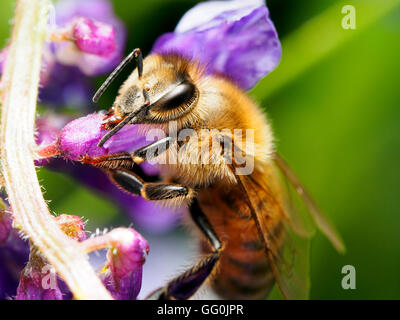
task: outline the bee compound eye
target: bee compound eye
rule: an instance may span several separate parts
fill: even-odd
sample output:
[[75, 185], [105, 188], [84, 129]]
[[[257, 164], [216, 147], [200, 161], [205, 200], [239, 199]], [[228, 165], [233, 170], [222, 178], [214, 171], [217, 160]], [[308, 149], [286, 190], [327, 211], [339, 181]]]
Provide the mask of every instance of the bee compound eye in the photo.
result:
[[193, 98], [195, 94], [196, 90], [195, 85], [189, 81], [186, 80], [180, 84], [161, 98], [157, 103], [160, 108], [164, 110], [170, 110], [181, 106], [185, 104], [189, 104]]

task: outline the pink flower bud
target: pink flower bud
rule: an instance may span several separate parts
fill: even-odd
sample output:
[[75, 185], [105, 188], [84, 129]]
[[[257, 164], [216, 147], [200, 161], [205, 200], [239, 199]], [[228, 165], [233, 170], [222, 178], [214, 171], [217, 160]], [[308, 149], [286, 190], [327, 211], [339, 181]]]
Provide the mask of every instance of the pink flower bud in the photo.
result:
[[117, 228], [109, 233], [109, 238], [114, 239], [112, 246], [107, 255], [108, 264], [112, 273], [117, 277], [122, 278], [133, 270], [143, 265], [145, 261], [145, 257], [149, 251], [149, 247], [147, 242], [142, 235], [141, 235], [132, 228]]
[[[31, 251], [28, 264], [21, 273], [19, 287], [18, 285], [16, 300], [63, 300], [63, 295], [62, 291], [60, 288], [60, 283], [62, 283], [58, 278], [54, 269], [41, 254], [36, 247], [31, 247]], [[63, 232], [71, 238], [78, 241], [82, 241], [86, 239], [86, 235], [84, 229], [84, 224], [80, 217], [64, 214], [57, 217], [56, 220]]]
[[110, 232], [107, 236], [110, 240], [111, 246], [107, 255], [107, 263], [102, 278], [105, 285], [115, 299], [124, 300], [131, 300], [136, 299], [141, 287], [142, 275], [142, 267], [145, 261], [145, 258], [149, 251], [149, 247], [147, 242], [141, 235], [131, 228], [118, 228]]
[[93, 54], [104, 57], [108, 57], [113, 54], [117, 46], [116, 41], [116, 37], [114, 28], [111, 25], [107, 24], [87, 18], [79, 18], [75, 23], [72, 32], [74, 41], [77, 47], [82, 51], [88, 53]]

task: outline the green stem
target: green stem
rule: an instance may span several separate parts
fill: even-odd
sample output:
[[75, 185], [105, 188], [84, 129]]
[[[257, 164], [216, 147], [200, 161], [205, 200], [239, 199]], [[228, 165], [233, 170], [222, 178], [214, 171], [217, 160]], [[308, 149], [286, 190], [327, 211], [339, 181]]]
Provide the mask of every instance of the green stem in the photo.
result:
[[36, 155], [36, 145], [34, 141], [34, 125], [41, 64], [42, 50], [46, 34], [48, 11], [50, 4], [48, 0], [18, 0], [15, 13], [14, 23], [9, 50], [2, 80], [2, 105], [0, 133], [2, 171], [11, 208], [16, 222], [55, 268], [60, 276], [64, 279], [77, 299], [111, 299], [110, 295], [92, 269], [84, 252], [77, 242], [70, 239], [62, 232], [49, 211], [43, 197], [34, 166], [34, 159]]

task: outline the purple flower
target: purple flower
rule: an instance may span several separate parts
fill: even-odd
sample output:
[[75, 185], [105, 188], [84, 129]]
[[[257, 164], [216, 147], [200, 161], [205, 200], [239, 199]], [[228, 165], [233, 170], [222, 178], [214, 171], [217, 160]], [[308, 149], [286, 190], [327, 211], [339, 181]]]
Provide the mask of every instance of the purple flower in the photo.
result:
[[6, 212], [6, 206], [2, 200], [1, 199], [0, 206], [0, 245], [4, 244], [9, 237], [10, 233], [12, 229], [12, 218], [10, 214]]
[[[39, 98], [45, 104], [55, 107], [61, 106], [84, 107], [88, 111], [90, 97], [94, 90], [87, 77], [108, 73], [121, 61], [126, 35], [125, 28], [122, 22], [115, 16], [111, 2], [107, 0], [87, 0], [83, 1], [73, 0], [61, 0], [56, 3], [56, 20], [50, 33], [50, 42], [45, 46], [42, 64]], [[0, 72], [2, 72], [8, 49], [6, 46], [0, 53]]]
[[[78, 67], [72, 66], [67, 66], [58, 62], [54, 64], [49, 72], [48, 78], [39, 91], [39, 100], [54, 109], [64, 106], [80, 110], [90, 110], [90, 106], [89, 102], [94, 91], [93, 85], [87, 77], [82, 73]], [[44, 78], [41, 75], [41, 83]]]
[[38, 146], [38, 155], [43, 158], [35, 161], [35, 165], [40, 166], [47, 165], [50, 161], [50, 157], [51, 157], [58, 153], [56, 142], [58, 138], [59, 133], [62, 128], [70, 119], [69, 117], [52, 113], [47, 113], [46, 115], [39, 118], [36, 122], [36, 128], [37, 132], [35, 141]]
[[[84, 117], [68, 122], [69, 117], [52, 114], [45, 115], [37, 121], [37, 127], [38, 135], [36, 140], [39, 145], [39, 153], [44, 159], [36, 161], [36, 165], [46, 165], [51, 169], [67, 173], [97, 192], [108, 198], [123, 209], [126, 214], [138, 225], [148, 231], [155, 233], [164, 233], [175, 227], [186, 210], [184, 208], [174, 209], [167, 207], [161, 207], [153, 202], [126, 193], [117, 188], [101, 170], [88, 165], [70, 164], [63, 160], [51, 161], [50, 157], [61, 154], [65, 159], [78, 160], [83, 155], [97, 156], [112, 152], [117, 152], [135, 149], [147, 143], [143, 134], [139, 134], [136, 126], [128, 126], [119, 132], [101, 148], [97, 148], [97, 143], [105, 133], [101, 128], [101, 123], [104, 116], [100, 113], [95, 113]], [[160, 173], [157, 166], [145, 162], [139, 165], [147, 176], [156, 176]]]
[[81, 156], [87, 155], [93, 157], [104, 155], [110, 153], [115, 153], [123, 151], [128, 151], [143, 146], [146, 142], [144, 135], [139, 133], [139, 126], [127, 125], [110, 139], [100, 148], [97, 145], [101, 138], [105, 135], [107, 131], [102, 129], [102, 122], [105, 115], [101, 113], [94, 113], [84, 117], [82, 117], [72, 121], [65, 126], [61, 131], [58, 140], [58, 151], [65, 157], [72, 160], [80, 160]]
[[112, 243], [113, 248], [108, 252], [107, 256], [108, 266], [110, 270], [116, 277], [121, 278], [125, 276], [133, 270], [142, 266], [149, 251], [149, 247], [147, 242], [141, 235], [131, 228], [120, 228], [112, 230], [108, 236], [116, 242]]
[[205, 66], [208, 73], [225, 75], [235, 82], [244, 89], [250, 89], [263, 77], [270, 72], [278, 65], [281, 55], [281, 47], [275, 27], [269, 17], [269, 12], [263, 1], [258, 0], [248, 1], [213, 1], [200, 3], [185, 14], [178, 25], [174, 33], [166, 33], [158, 39], [153, 47], [153, 53], [177, 53], [189, 58], [197, 60]]
[[[120, 62], [124, 46], [126, 35], [125, 28], [122, 22], [115, 16], [111, 2], [108, 0], [87, 0], [83, 1], [75, 0], [61, 0], [56, 5], [56, 23], [58, 27], [72, 28], [72, 33], [75, 44], [65, 42], [54, 43], [55, 53], [58, 61], [62, 64], [76, 66], [86, 75], [91, 76], [102, 74], [110, 71]], [[76, 45], [79, 50], [73, 48]]]
[[[57, 283], [57, 279], [56, 275], [52, 274], [51, 266], [45, 263], [41, 263], [37, 265], [28, 264], [25, 268], [21, 274], [19, 286], [18, 285], [16, 300], [63, 300], [62, 293]], [[53, 280], [54, 284], [51, 283]]]
[[114, 53], [116, 45], [115, 38], [115, 31], [112, 26], [86, 18], [81, 18], [74, 24], [73, 31], [73, 38], [75, 39], [75, 43], [80, 50], [87, 53], [93, 54], [104, 57], [108, 57]]
[[105, 285], [115, 299], [122, 300], [135, 300], [141, 288], [142, 274], [142, 267], [145, 261], [145, 258], [148, 253], [149, 249], [148, 243], [141, 235], [131, 228], [119, 228], [113, 230], [106, 235], [107, 239], [111, 246], [107, 254], [107, 262], [105, 267], [101, 276]]
[[16, 293], [19, 281], [19, 276], [25, 265], [28, 260], [29, 254], [29, 246], [28, 242], [21, 239], [18, 234], [17, 230], [13, 229], [6, 243], [0, 245], [0, 300], [12, 297], [16, 295]]
[[[36, 247], [31, 246], [31, 252], [29, 258], [29, 262], [21, 273], [19, 287], [18, 285], [16, 300], [63, 300], [63, 296], [64, 292], [69, 296], [69, 291], [65, 286], [62, 280], [59, 279], [54, 269], [42, 255]], [[55, 219], [64, 233], [71, 238], [78, 241], [82, 241], [86, 239], [86, 234], [84, 230], [84, 224], [80, 217], [62, 214]], [[63, 293], [62, 287], [65, 290]]]
[[9, 211], [8, 205], [1, 200], [0, 205], [1, 208], [0, 213], [0, 285], [0, 299], [10, 298], [16, 294], [18, 283], [19, 274], [23, 268], [28, 259], [29, 251], [29, 246], [27, 242], [21, 239], [18, 230], [12, 227], [12, 217]]
[[70, 121], [71, 121], [71, 117], [65, 115], [61, 115], [56, 113], [49, 112], [37, 119], [36, 124], [36, 137], [35, 141], [39, 148], [39, 149], [47, 146], [55, 142], [58, 138], [61, 129]]
[[41, 83], [42, 87], [39, 94], [40, 100], [51, 107], [65, 106], [89, 109], [89, 102], [94, 90], [88, 77], [108, 73], [120, 62], [124, 48], [126, 34], [124, 25], [114, 14], [112, 5], [109, 0], [87, 0], [83, 1], [73, 0], [61, 0], [56, 3], [56, 21], [51, 34], [52, 41], [46, 46], [43, 61], [45, 66], [41, 75]]

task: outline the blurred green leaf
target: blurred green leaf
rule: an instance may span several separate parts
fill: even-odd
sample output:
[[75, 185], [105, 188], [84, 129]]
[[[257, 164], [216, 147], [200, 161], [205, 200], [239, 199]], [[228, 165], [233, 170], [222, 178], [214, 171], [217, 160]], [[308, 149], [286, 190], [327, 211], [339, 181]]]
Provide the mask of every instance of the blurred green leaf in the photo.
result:
[[[326, 50], [319, 52], [313, 43], [292, 42], [282, 61], [282, 67], [263, 80], [253, 93], [259, 100], [268, 101], [267, 110], [276, 133], [278, 148], [292, 165], [322, 207], [335, 222], [343, 237], [348, 250], [345, 256], [338, 255], [325, 238], [319, 234], [313, 242], [312, 252], [311, 299], [400, 299], [400, 278], [397, 271], [400, 267], [400, 222], [398, 192], [400, 153], [400, 132], [397, 127], [400, 122], [400, 93], [397, 87], [400, 67], [400, 9], [393, 5], [389, 11], [381, 9], [392, 1], [375, 3], [377, 8], [361, 6], [366, 15], [362, 17], [358, 9], [358, 29], [348, 39], [341, 38], [333, 45], [329, 36], [322, 45]], [[345, 290], [341, 288], [341, 268], [347, 264], [355, 265], [357, 273], [357, 290]], [[332, 19], [340, 23], [340, 9], [337, 15], [324, 22], [328, 25], [333, 25]], [[362, 19], [367, 20], [367, 13], [371, 19], [363, 28]], [[323, 20], [317, 18], [312, 21], [320, 21], [319, 28], [324, 29]], [[311, 57], [304, 57], [307, 49]], [[380, 18], [371, 18], [379, 12]], [[310, 27], [309, 32], [318, 33]], [[342, 30], [350, 33], [354, 31]]]
[[8, 1], [0, 1], [0, 7], [1, 17], [5, 20], [0, 25], [0, 48], [1, 48], [6, 45], [7, 45], [11, 30], [11, 17], [12, 17], [15, 5], [14, 1], [6, 0]]
[[400, 0], [387, 0], [383, 1], [375, 0], [354, 1], [356, 12], [357, 30], [347, 30], [342, 28], [342, 19], [344, 15], [341, 12], [342, 7], [349, 3], [346, 1], [340, 1], [305, 23], [299, 28], [282, 40], [282, 58], [281, 63], [275, 71], [263, 79], [251, 92], [260, 99], [264, 99], [298, 76], [303, 72], [320, 61], [324, 57], [328, 54], [330, 54], [341, 45], [352, 38], [359, 33], [384, 16], [398, 7], [400, 3]]

